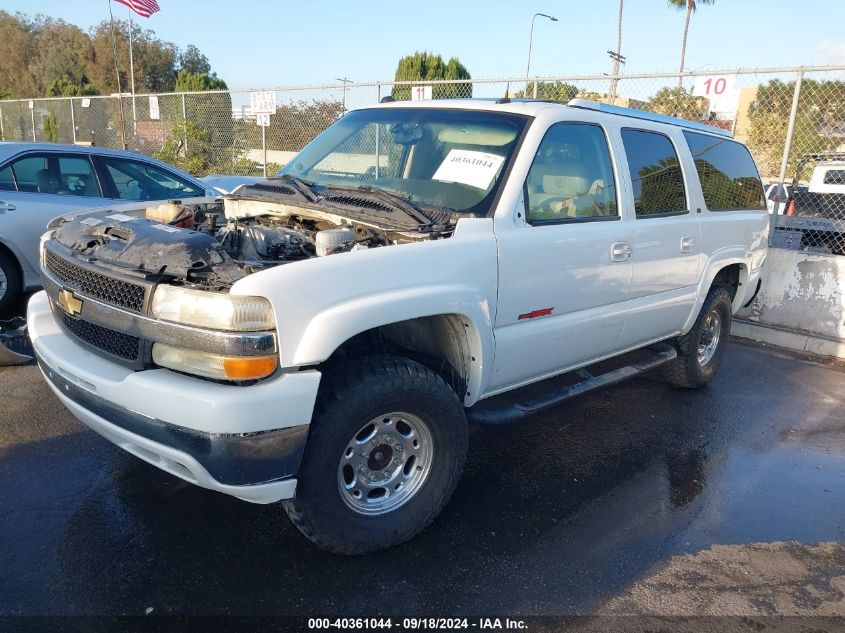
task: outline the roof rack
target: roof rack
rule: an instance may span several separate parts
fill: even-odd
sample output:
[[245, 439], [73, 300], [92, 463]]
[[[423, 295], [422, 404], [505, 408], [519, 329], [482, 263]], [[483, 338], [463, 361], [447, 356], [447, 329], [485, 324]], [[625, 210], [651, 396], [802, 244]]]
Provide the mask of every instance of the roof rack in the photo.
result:
[[713, 126], [676, 117], [653, 113], [646, 111], [607, 104], [585, 99], [575, 98], [568, 102], [568, 106], [598, 111], [606, 113], [662, 123], [678, 126], [732, 138], [732, 133], [727, 130]]

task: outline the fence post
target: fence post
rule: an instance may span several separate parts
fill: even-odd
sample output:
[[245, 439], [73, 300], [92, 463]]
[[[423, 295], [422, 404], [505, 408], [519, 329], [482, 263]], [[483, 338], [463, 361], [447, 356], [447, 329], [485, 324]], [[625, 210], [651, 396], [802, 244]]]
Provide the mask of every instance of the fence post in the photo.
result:
[[533, 84], [533, 97], [535, 100], [538, 96], [538, 81], [536, 78]]
[[263, 177], [266, 178], [267, 176], [267, 154], [266, 137], [266, 133], [267, 127], [262, 125], [262, 141], [263, 163]]
[[71, 115], [72, 135], [72, 140], [75, 145], [77, 140], [75, 120], [75, 116], [73, 104], [73, 98], [69, 96], [70, 111]]
[[380, 102], [381, 100], [381, 83], [379, 82], [377, 82], [377, 102]]
[[0, 141], [5, 141], [4, 128], [2, 112], [2, 106], [0, 106]]
[[[791, 150], [798, 107], [804, 72], [803, 68], [798, 70], [796, 80], [788, 123], [784, 148], [779, 173], [778, 182], [780, 187], [783, 188], [789, 157]], [[770, 222], [769, 243], [771, 243], [774, 237], [774, 231], [777, 226], [779, 212], [781, 203], [778, 199], [774, 206]]]
[[[181, 95], [181, 102], [183, 118], [183, 123], [187, 126], [186, 105], [186, 101], [185, 94], [184, 91]], [[187, 154], [188, 145], [187, 132], [186, 128], [185, 134], [183, 138], [183, 145], [185, 153]]]

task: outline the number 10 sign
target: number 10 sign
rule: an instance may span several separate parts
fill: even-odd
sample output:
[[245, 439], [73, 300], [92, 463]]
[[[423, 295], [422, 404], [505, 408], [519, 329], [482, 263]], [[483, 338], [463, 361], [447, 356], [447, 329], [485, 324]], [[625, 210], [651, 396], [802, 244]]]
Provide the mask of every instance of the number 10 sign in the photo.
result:
[[735, 75], [714, 76], [700, 76], [695, 78], [692, 94], [696, 96], [702, 96], [709, 99], [711, 112], [726, 113], [736, 113], [739, 94], [736, 88], [736, 79]]

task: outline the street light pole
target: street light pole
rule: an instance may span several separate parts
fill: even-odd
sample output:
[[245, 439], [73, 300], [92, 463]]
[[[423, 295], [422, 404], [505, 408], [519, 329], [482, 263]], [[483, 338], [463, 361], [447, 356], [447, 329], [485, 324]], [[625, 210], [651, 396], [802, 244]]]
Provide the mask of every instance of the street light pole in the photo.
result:
[[346, 85], [349, 83], [353, 83], [353, 81], [346, 78], [336, 78], [336, 80], [342, 82], [343, 86], [342, 93], [342, 111], [344, 115], [346, 112], [346, 108], [345, 104], [346, 98]]
[[529, 84], [531, 56], [533, 40], [533, 30], [536, 17], [541, 16], [555, 22], [559, 20], [555, 17], [547, 14], [540, 13], [536, 13], [532, 16], [530, 34], [529, 38], [528, 57], [525, 77], [526, 75], [525, 95], [527, 98]]

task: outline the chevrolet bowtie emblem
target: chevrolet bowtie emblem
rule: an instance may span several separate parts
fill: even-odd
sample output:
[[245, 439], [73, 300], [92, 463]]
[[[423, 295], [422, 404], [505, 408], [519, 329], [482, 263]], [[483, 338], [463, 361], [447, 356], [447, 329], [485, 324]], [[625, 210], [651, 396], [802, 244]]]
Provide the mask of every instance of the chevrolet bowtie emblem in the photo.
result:
[[64, 289], [58, 293], [58, 303], [64, 311], [73, 316], [80, 314], [83, 306], [83, 301], [75, 296], [72, 291]]

